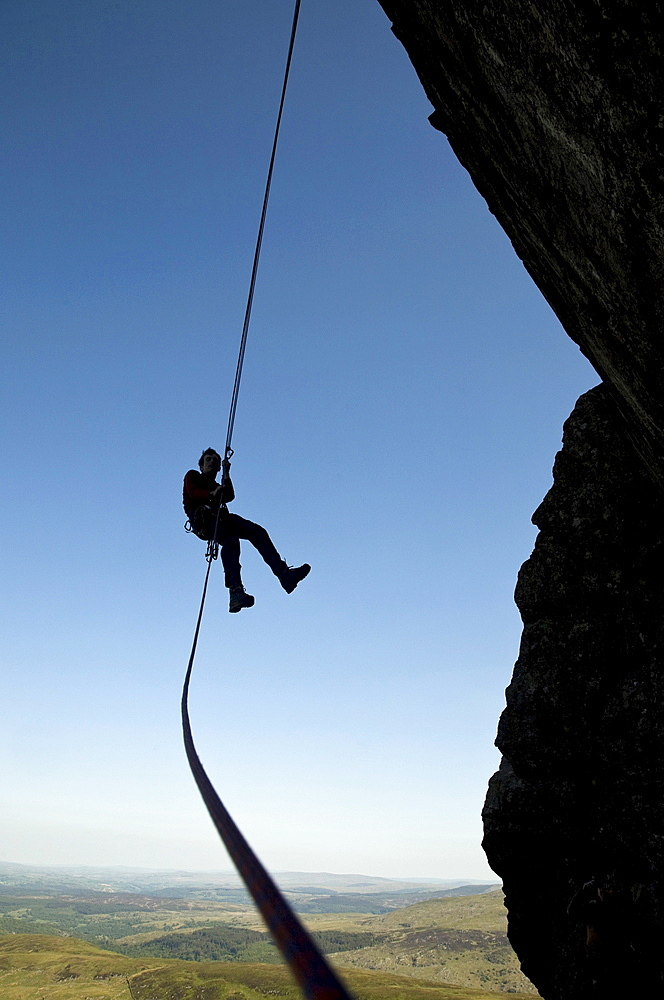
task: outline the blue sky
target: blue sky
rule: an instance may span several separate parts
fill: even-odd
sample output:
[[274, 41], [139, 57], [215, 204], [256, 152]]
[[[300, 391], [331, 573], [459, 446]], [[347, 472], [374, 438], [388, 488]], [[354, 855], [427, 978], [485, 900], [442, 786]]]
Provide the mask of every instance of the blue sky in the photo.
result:
[[[399, 876], [486, 877], [479, 816], [488, 778], [499, 761], [492, 741], [519, 642], [520, 622], [512, 597], [516, 575], [535, 538], [530, 516], [547, 489], [564, 418], [597, 376], [563, 331], [440, 133], [427, 124], [430, 104], [376, 0], [304, 0], [267, 226], [233, 445], [234, 511], [265, 525], [288, 563], [311, 562], [312, 574], [288, 597], [252, 550], [243, 550], [244, 577], [257, 605], [230, 617], [220, 567], [215, 565], [192, 688], [191, 714], [199, 751], [226, 804], [263, 860], [273, 868]], [[182, 531], [181, 480], [205, 446], [222, 446], [292, 7], [277, 0], [243, 4], [212, 0], [5, 0], [0, 9], [1, 175], [4, 371], [2, 440], [6, 471], [2, 588], [4, 703], [0, 858], [26, 863], [121, 864], [181, 868], [229, 867], [188, 772], [179, 734], [179, 696], [205, 571], [204, 545]]]

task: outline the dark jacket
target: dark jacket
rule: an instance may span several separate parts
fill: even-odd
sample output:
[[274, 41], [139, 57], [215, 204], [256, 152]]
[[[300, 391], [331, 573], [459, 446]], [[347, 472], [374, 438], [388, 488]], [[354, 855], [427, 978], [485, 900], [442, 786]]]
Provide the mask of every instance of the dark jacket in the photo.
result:
[[235, 495], [231, 480], [228, 477], [222, 489], [214, 497], [210, 494], [218, 487], [215, 473], [205, 473], [195, 470], [189, 470], [184, 477], [183, 490], [183, 505], [186, 514], [197, 533], [202, 521], [206, 516], [208, 512], [216, 514], [220, 503], [229, 503], [234, 499]]

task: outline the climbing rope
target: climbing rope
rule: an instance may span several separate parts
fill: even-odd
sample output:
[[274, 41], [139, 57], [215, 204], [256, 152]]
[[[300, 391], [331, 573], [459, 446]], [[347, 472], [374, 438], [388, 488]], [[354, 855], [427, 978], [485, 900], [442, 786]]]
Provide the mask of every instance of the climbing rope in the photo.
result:
[[[246, 306], [229, 412], [224, 457], [228, 463], [234, 451], [231, 446], [248, 335], [259, 263], [277, 148], [299, 17], [301, 0], [296, 0], [294, 10], [288, 50], [281, 93], [263, 199], [262, 208], [254, 253], [249, 289]], [[217, 558], [218, 548], [217, 543], [213, 540], [208, 543], [206, 558], [208, 562]], [[220, 503], [217, 512], [212, 539], [216, 538], [217, 529], [223, 507]], [[227, 480], [227, 466], [223, 467], [222, 488]]]
[[[195, 631], [182, 693], [181, 710], [184, 745], [191, 772], [217, 831], [283, 956], [307, 1000], [353, 1000], [332, 970], [316, 944], [299, 920], [223, 805], [204, 769], [194, 745], [188, 710], [188, 694], [204, 609], [212, 563], [217, 554], [216, 534], [222, 508], [220, 504], [206, 555], [207, 567]], [[276, 152], [299, 15], [301, 0], [296, 0], [284, 77], [257, 238], [233, 389], [227, 431], [222, 479], [222, 488], [227, 476], [228, 463], [233, 453], [231, 445], [257, 274]]]
[[188, 711], [188, 692], [212, 562], [209, 560], [192, 648], [183, 689], [181, 706], [184, 743], [190, 768], [210, 816], [225, 846], [285, 960], [307, 1000], [353, 1000], [329, 965], [316, 944], [299, 920], [235, 823], [216, 792], [201, 763], [194, 745]]
[[301, 0], [296, 0], [281, 95], [269, 165], [254, 256], [249, 289], [231, 401], [225, 448], [225, 458], [229, 459], [232, 454], [231, 444], [240, 385], [250, 321], [266, 216], [279, 135], [299, 16]]

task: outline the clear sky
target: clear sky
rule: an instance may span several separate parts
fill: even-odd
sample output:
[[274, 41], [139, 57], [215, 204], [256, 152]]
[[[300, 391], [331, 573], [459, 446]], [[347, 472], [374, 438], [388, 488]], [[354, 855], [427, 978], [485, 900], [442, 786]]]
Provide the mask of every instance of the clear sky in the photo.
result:
[[[222, 797], [261, 858], [272, 868], [398, 876], [487, 877], [479, 819], [487, 781], [499, 762], [493, 739], [521, 633], [512, 587], [536, 535], [529, 518], [546, 491], [564, 420], [579, 394], [599, 380], [558, 323], [442, 136], [426, 121], [431, 109], [410, 63], [376, 0], [304, 0], [262, 258], [234, 440], [235, 512], [264, 524], [289, 563], [311, 562], [311, 576], [287, 597], [253, 550], [243, 550], [244, 581], [256, 607], [230, 616], [220, 566], [215, 564], [192, 687], [191, 715], [199, 752]], [[5, 496], [2, 589], [3, 697], [0, 858], [16, 862], [225, 869], [229, 864], [188, 773], [179, 731], [179, 698], [205, 572], [204, 543], [184, 533], [180, 481], [207, 445], [222, 448], [255, 236], [292, 12], [287, 0], [5, 0], [0, 7], [0, 168]]]

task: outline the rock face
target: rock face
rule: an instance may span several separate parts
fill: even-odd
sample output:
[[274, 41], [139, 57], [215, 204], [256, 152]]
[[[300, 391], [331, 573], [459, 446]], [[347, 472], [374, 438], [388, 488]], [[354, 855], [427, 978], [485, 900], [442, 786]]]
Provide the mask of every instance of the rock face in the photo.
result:
[[565, 427], [564, 445], [554, 468], [554, 485], [533, 518], [540, 530], [534, 553], [521, 570], [516, 597], [524, 622], [523, 641], [496, 739], [504, 760], [491, 782], [485, 808], [485, 848], [493, 869], [504, 879], [511, 940], [526, 972], [547, 1000], [664, 996], [664, 527], [664, 255], [662, 239], [664, 228], [664, 13], [661, 4], [619, 0], [495, 0], [491, 5], [458, 0], [380, 0], [414, 65], [434, 108], [430, 121], [444, 133], [565, 328], [600, 373], [603, 384], [582, 397]]
[[[662, 995], [664, 912], [659, 912], [664, 868], [664, 576], [664, 498], [633, 451], [612, 398], [603, 385], [582, 396], [565, 426], [563, 447], [554, 465], [554, 485], [533, 517], [540, 530], [534, 552], [519, 572], [516, 599], [524, 621], [522, 644], [496, 740], [505, 758], [491, 782], [485, 808], [485, 847], [492, 867], [503, 876], [510, 919], [510, 937], [525, 970], [543, 996], [568, 1000], [593, 996], [630, 996], [636, 985]], [[596, 944], [586, 947], [587, 926], [600, 925]], [[611, 895], [601, 902], [595, 889], [602, 880]], [[575, 899], [583, 885], [598, 880]]]
[[446, 134], [454, 151], [512, 241], [519, 256], [565, 327], [613, 391], [639, 450], [659, 480], [664, 483], [664, 301], [662, 296], [664, 265], [664, 119], [661, 96], [664, 91], [664, 16], [661, 3], [638, 0], [494, 0], [491, 4], [461, 0], [379, 0], [411, 59], [435, 110], [430, 121]]

